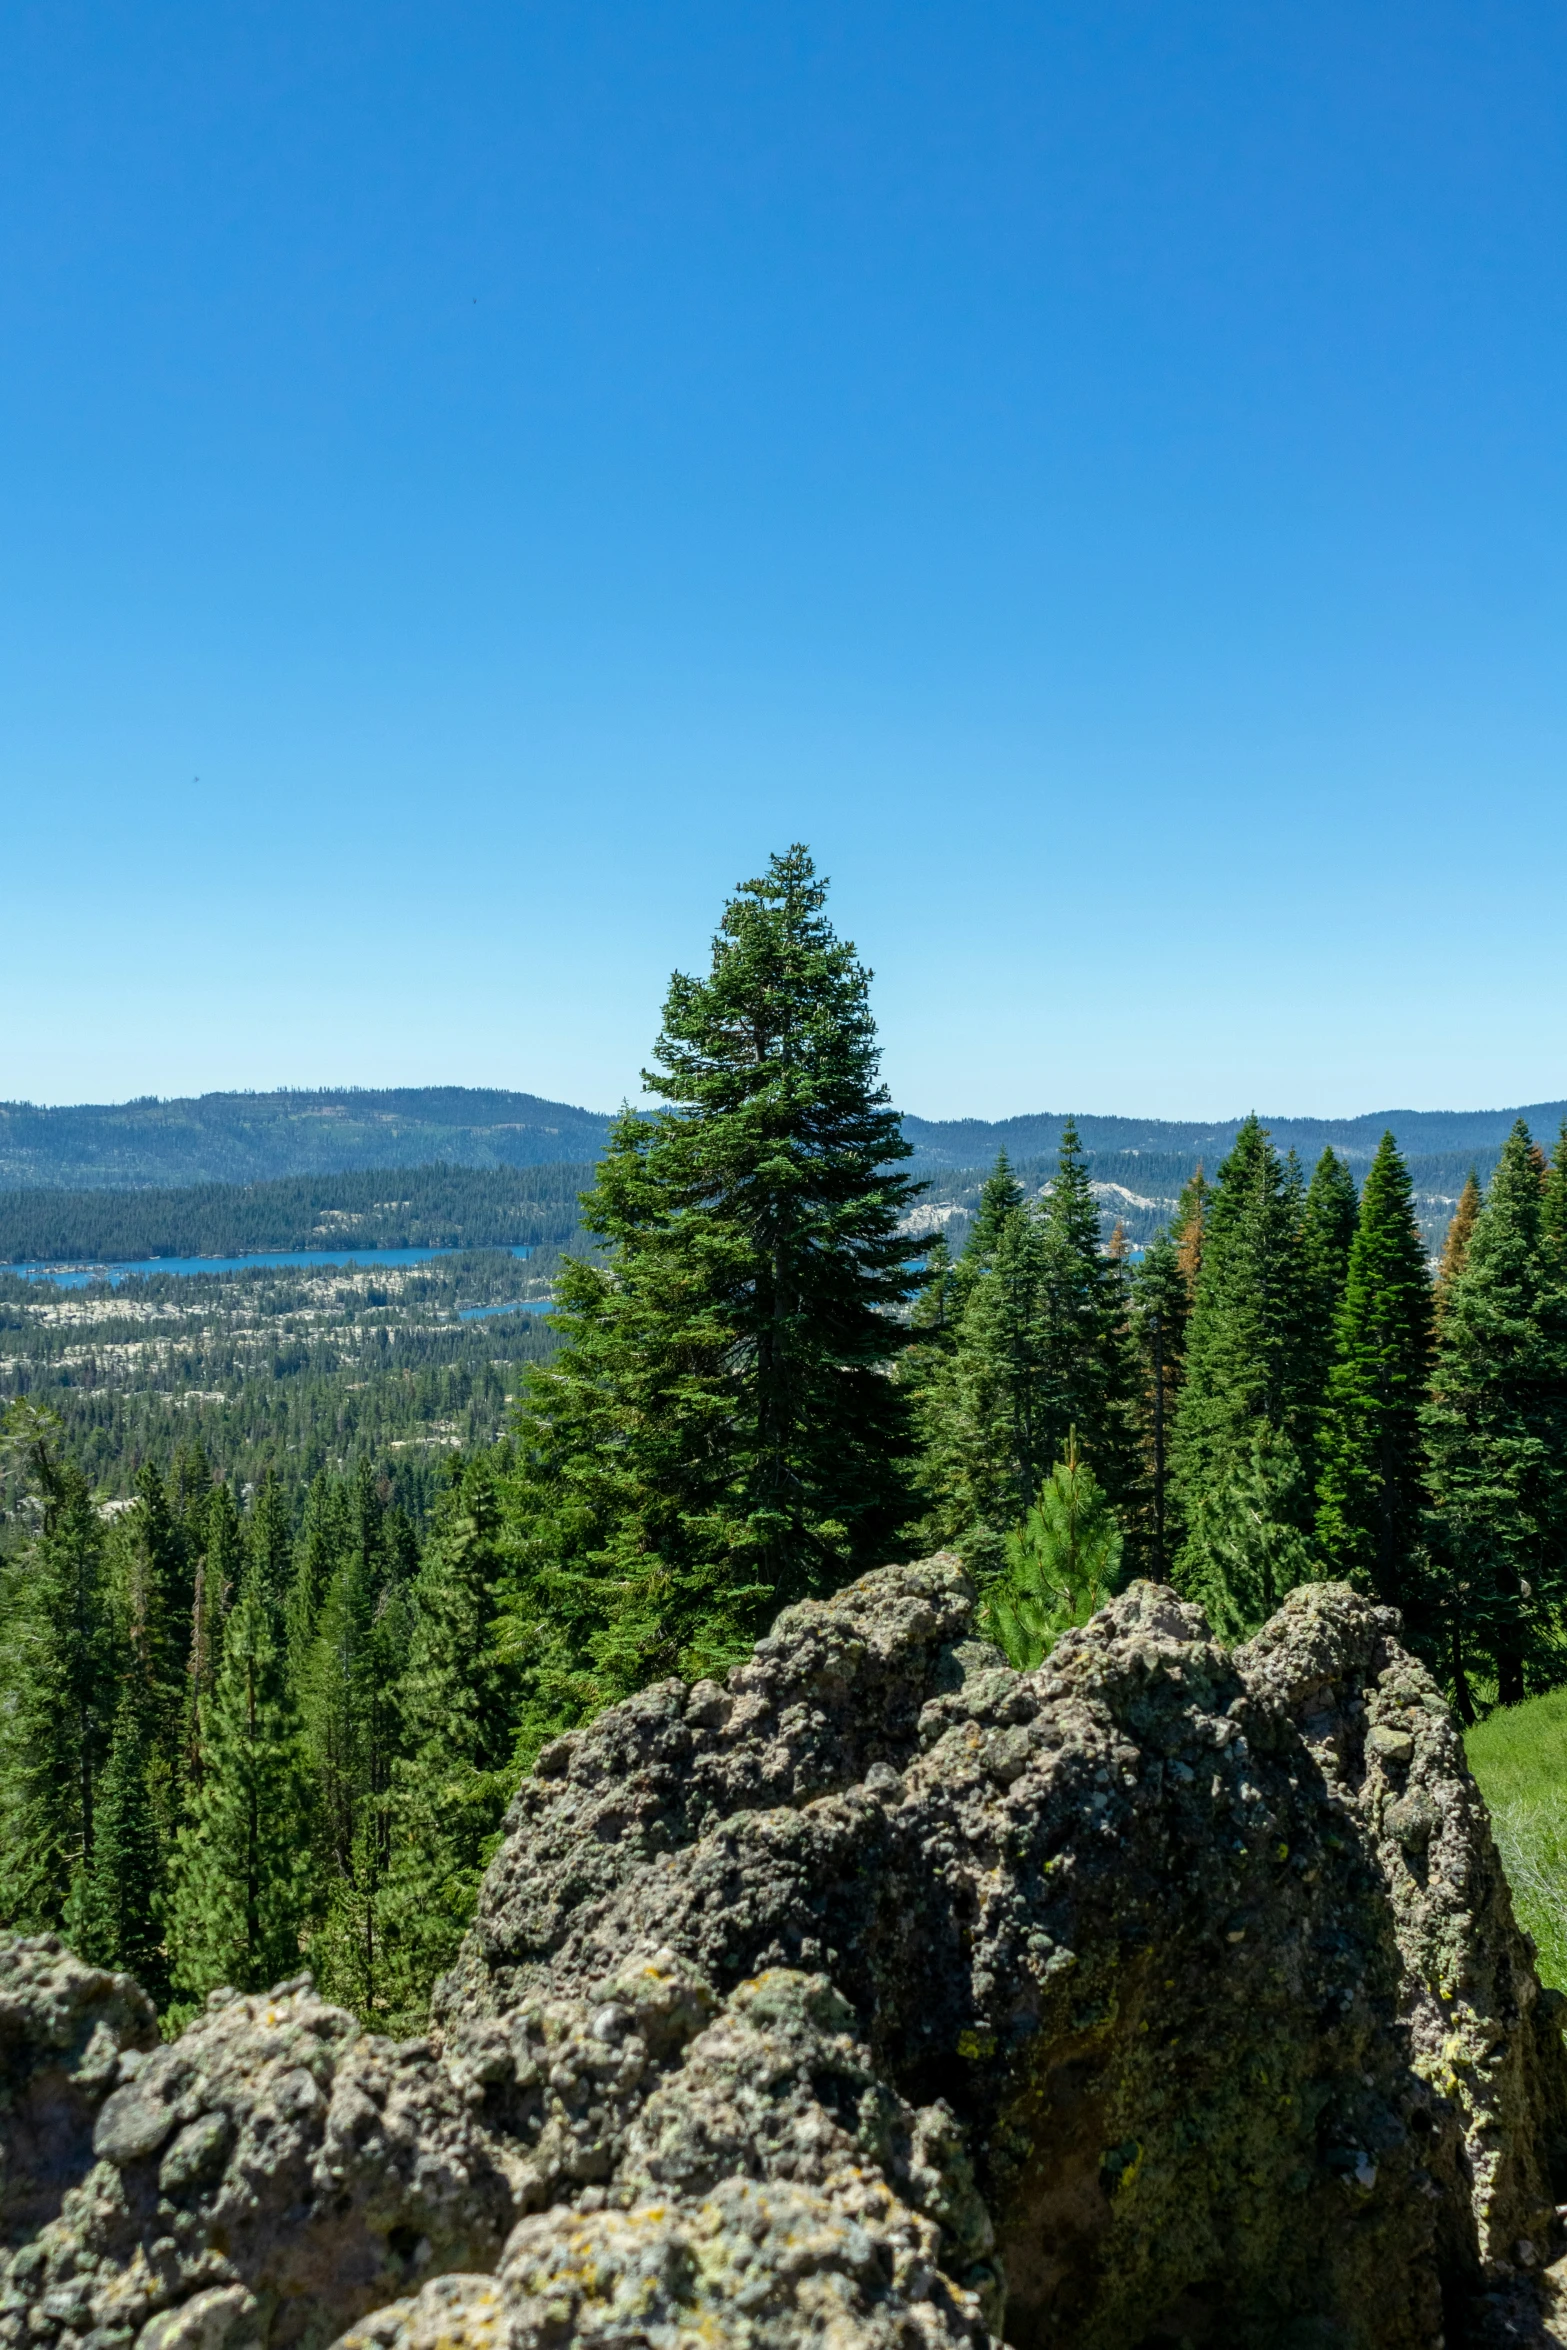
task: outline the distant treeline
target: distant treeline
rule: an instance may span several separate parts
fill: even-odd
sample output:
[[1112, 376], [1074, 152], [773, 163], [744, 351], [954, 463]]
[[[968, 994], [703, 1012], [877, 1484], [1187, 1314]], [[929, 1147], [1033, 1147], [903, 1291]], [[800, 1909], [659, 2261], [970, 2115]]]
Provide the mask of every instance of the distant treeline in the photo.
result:
[[[1182, 1189], [1201, 1165], [1211, 1177], [1227, 1152], [1223, 1150], [1098, 1149], [1084, 1151], [1084, 1162], [1098, 1201], [1106, 1237], [1118, 1222], [1132, 1247], [1145, 1247], [1169, 1224]], [[1484, 1183], [1496, 1165], [1498, 1148], [1429, 1152], [1407, 1158], [1415, 1213], [1429, 1254], [1439, 1254], [1454, 1209], [1471, 1171]], [[941, 1219], [950, 1239], [960, 1246], [989, 1170], [976, 1167], [944, 1171], [924, 1169], [927, 1207], [954, 1206], [963, 1212], [957, 1219]], [[1012, 1157], [1012, 1173], [1030, 1196], [1038, 1194], [1057, 1171], [1055, 1157], [1033, 1154]], [[1341, 1154], [1355, 1176], [1362, 1177], [1369, 1159]]]
[[33, 1189], [0, 1193], [0, 1262], [112, 1261], [316, 1248], [348, 1243], [366, 1247], [477, 1247], [562, 1245], [578, 1225], [577, 1194], [593, 1180], [590, 1164], [559, 1163], [521, 1167], [462, 1168], [440, 1165], [288, 1177], [245, 1185], [212, 1184], [138, 1191]]

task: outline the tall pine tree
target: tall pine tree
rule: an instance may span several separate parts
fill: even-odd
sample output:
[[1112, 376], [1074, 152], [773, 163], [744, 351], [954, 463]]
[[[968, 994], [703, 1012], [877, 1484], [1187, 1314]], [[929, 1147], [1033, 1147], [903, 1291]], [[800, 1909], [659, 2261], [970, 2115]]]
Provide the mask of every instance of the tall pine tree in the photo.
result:
[[1436, 1277], [1434, 1302], [1437, 1322], [1441, 1321], [1452, 1288], [1467, 1259], [1469, 1246], [1482, 1205], [1483, 1195], [1476, 1173], [1471, 1170], [1464, 1184], [1448, 1228]]
[[356, 1475], [349, 1497], [350, 1547], [340, 1560], [322, 1607], [303, 1683], [304, 1751], [310, 1779], [309, 1817], [317, 1835], [318, 1907], [311, 1942], [312, 1963], [323, 1990], [366, 2017], [383, 2016], [390, 1991], [385, 1940], [388, 1878], [391, 1864], [393, 1772], [401, 1747], [400, 1688], [408, 1657], [409, 1593], [386, 1539], [386, 1516], [372, 1476], [366, 1466]]
[[473, 1913], [477, 1890], [518, 1775], [512, 1757], [518, 1718], [517, 1674], [502, 1652], [498, 1635], [508, 1563], [501, 1498], [490, 1459], [480, 1454], [457, 1466], [411, 1593], [409, 1651], [400, 1694], [404, 1755], [393, 1765], [391, 1862], [385, 1902], [386, 1998], [394, 2026], [418, 2027], [435, 1977], [451, 1963]]
[[1156, 1580], [1166, 1581], [1182, 1538], [1181, 1520], [1172, 1506], [1169, 1470], [1170, 1444], [1183, 1372], [1190, 1294], [1178, 1246], [1171, 1230], [1157, 1234], [1132, 1274], [1132, 1317], [1141, 1374], [1141, 1414], [1149, 1524], [1148, 1571]]
[[1302, 1243], [1312, 1334], [1317, 1347], [1317, 1379], [1324, 1389], [1335, 1352], [1337, 1318], [1345, 1291], [1359, 1208], [1354, 1176], [1330, 1146], [1324, 1149], [1313, 1172], [1302, 1215]]
[[52, 1415], [25, 1401], [13, 1404], [0, 1425], [5, 1467], [29, 1535], [0, 1575], [0, 1924], [25, 1931], [60, 1927], [73, 1883], [90, 1861], [96, 1828], [98, 1784], [112, 1738], [121, 1662], [108, 1603], [101, 1525], [86, 1478], [59, 1450], [59, 1425]]
[[176, 1988], [194, 2005], [217, 1985], [258, 1990], [296, 1971], [308, 1905], [309, 1836], [298, 1715], [289, 1681], [282, 1611], [263, 1541], [254, 1544], [224, 1629], [223, 1650], [203, 1739], [205, 1768], [178, 1843], [171, 1925]]
[[963, 1266], [975, 1257], [950, 1351], [921, 1394], [922, 1480], [929, 1504], [921, 1539], [952, 1544], [983, 1584], [1004, 1571], [1008, 1536], [1020, 1525], [1074, 1434], [1081, 1456], [1118, 1510], [1129, 1517], [1137, 1510], [1139, 1468], [1135, 1405], [1137, 1374], [1124, 1267], [1102, 1247], [1099, 1216], [1076, 1130], [1065, 1127], [1055, 1176], [1039, 1209], [1022, 1203], [1003, 1161], [990, 1181], [988, 1211], [977, 1222]]
[[154, 1463], [147, 1461], [134, 1479], [137, 1507], [117, 1521], [118, 1551], [116, 1578], [136, 1689], [136, 1713], [146, 1744], [146, 1768], [161, 1845], [166, 1855], [171, 1851], [185, 1800], [187, 1681], [194, 1585], [185, 1530], [171, 1507], [170, 1496]]
[[1567, 1293], [1547, 1238], [1538, 1154], [1521, 1119], [1504, 1144], [1461, 1265], [1445, 1295], [1431, 1402], [1425, 1420], [1433, 1495], [1445, 1525], [1455, 1584], [1451, 1608], [1472, 1651], [1489, 1661], [1501, 1703], [1511, 1703], [1560, 1676], [1558, 1623], [1567, 1589]]
[[1050, 1463], [1066, 1457], [1070, 1434], [1124, 1523], [1134, 1519], [1140, 1498], [1135, 1396], [1138, 1386], [1124, 1255], [1108, 1252], [1103, 1246], [1099, 1211], [1077, 1129], [1069, 1121], [1064, 1130], [1056, 1168], [1040, 1216], [1042, 1432]]
[[919, 1541], [959, 1548], [971, 1572], [984, 1584], [1004, 1569], [1008, 1531], [1021, 1523], [1053, 1459], [1042, 1356], [1043, 1238], [1038, 1218], [1019, 1202], [1006, 1212], [986, 1240], [984, 1263], [970, 1281], [950, 1349], [921, 1394], [922, 1481], [929, 1509]]
[[1335, 1359], [1330, 1376], [1319, 1451], [1317, 1540], [1326, 1566], [1406, 1611], [1412, 1633], [1420, 1607], [1426, 1508], [1421, 1416], [1430, 1374], [1432, 1338], [1431, 1284], [1408, 1171], [1390, 1132], [1385, 1134], [1367, 1176], [1335, 1326]]
[[[1217, 1597], [1233, 1577], [1229, 1615], [1241, 1622], [1263, 1592], [1283, 1597], [1280, 1576], [1302, 1573], [1314, 1514], [1307, 1472], [1321, 1399], [1319, 1358], [1313, 1342], [1313, 1302], [1304, 1251], [1299, 1180], [1281, 1162], [1259, 1120], [1246, 1119], [1222, 1168], [1206, 1216], [1201, 1267], [1187, 1332], [1184, 1382], [1171, 1457], [1176, 1493], [1188, 1529], [1176, 1578], [1224, 1614]], [[1286, 1512], [1275, 1524], [1268, 1510]]]
[[879, 1079], [867, 973], [824, 915], [826, 887], [798, 845], [726, 906], [707, 975], [672, 979], [649, 1086], [669, 1106], [619, 1120], [585, 1203], [585, 1222], [606, 1253], [567, 1263], [556, 1320], [568, 1343], [550, 1367], [531, 1376], [523, 1424], [524, 1473], [517, 1501], [530, 1579], [519, 1606], [519, 1652], [553, 1646], [542, 1709], [567, 1711], [673, 1671], [712, 1669], [738, 1654], [779, 1604], [836, 1586], [888, 1553], [911, 1491], [906, 1395], [886, 1374], [909, 1334], [891, 1315], [916, 1285], [903, 1229], [913, 1188], [891, 1168], [909, 1152]]
[[167, 1998], [169, 1979], [165, 1940], [166, 1854], [148, 1775], [152, 1750], [145, 1690], [133, 1679], [122, 1695], [101, 1788], [93, 1844], [74, 1885], [66, 1930], [79, 1955], [90, 1962], [131, 1972], [159, 2005]]

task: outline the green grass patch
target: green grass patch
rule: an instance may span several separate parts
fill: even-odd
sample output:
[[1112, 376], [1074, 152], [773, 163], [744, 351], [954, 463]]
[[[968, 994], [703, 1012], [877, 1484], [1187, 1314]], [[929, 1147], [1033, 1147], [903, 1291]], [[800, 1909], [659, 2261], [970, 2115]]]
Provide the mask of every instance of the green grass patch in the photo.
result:
[[1468, 1760], [1491, 1813], [1497, 1844], [1513, 1895], [1517, 1917], [1538, 1945], [1540, 1975], [1545, 1984], [1567, 1991], [1567, 1692], [1565, 1688], [1494, 1712], [1466, 1735]]

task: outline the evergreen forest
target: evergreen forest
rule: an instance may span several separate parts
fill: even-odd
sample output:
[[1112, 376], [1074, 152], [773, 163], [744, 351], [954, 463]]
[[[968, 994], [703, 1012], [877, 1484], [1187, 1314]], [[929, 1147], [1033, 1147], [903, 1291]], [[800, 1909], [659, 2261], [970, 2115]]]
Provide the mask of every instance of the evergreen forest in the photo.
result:
[[[826, 883], [796, 845], [725, 905], [706, 970], [672, 977], [644, 1084], [657, 1106], [621, 1113], [581, 1195], [578, 1237], [529, 1267], [481, 1251], [402, 1275], [262, 1276], [194, 1303], [172, 1281], [30, 1305], [16, 1281], [1, 1300], [28, 1352], [6, 1392], [0, 1556], [0, 1925], [62, 1931], [85, 1956], [134, 1970], [177, 2023], [221, 1983], [257, 1989], [308, 1964], [323, 1991], [390, 2031], [414, 2031], [463, 1933], [512, 1791], [548, 1741], [652, 1681], [722, 1675], [785, 1605], [838, 1589], [872, 1566], [942, 1548], [958, 1552], [979, 1589], [988, 1634], [1026, 1666], [1138, 1575], [1174, 1584], [1229, 1642], [1244, 1639], [1302, 1582], [1341, 1578], [1392, 1607], [1466, 1723], [1567, 1681], [1567, 1128], [1546, 1149], [1520, 1118], [1485, 1176], [1469, 1175], [1434, 1253], [1407, 1162], [1389, 1131], [1357, 1175], [1330, 1143], [1307, 1165], [1249, 1118], [1142, 1248], [1107, 1218], [1083, 1137], [1068, 1123], [1042, 1181], [998, 1158], [961, 1220], [933, 1218], [880, 1072], [868, 970], [828, 917]], [[122, 1345], [213, 1386], [149, 1390], [51, 1375], [51, 1355]], [[546, 1327], [518, 1290], [523, 1270], [554, 1299]]]

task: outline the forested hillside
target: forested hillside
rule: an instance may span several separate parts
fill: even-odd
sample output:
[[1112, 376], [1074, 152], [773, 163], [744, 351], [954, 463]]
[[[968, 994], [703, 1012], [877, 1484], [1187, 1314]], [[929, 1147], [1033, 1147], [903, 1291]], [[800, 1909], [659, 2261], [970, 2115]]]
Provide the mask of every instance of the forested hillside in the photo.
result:
[[0, 1104], [0, 1187], [132, 1188], [145, 1185], [249, 1184], [281, 1176], [432, 1164], [486, 1168], [591, 1161], [603, 1146], [609, 1122], [604, 1116], [525, 1094], [462, 1087], [205, 1095], [198, 1098], [47, 1108], [22, 1103]]
[[[1140, 1260], [1106, 1226], [1102, 1173], [1070, 1123], [1046, 1167], [992, 1164], [954, 1252], [909, 1169], [913, 1150], [880, 1081], [867, 975], [827, 918], [825, 886], [797, 847], [726, 905], [706, 972], [672, 978], [652, 1059], [660, 1107], [613, 1123], [570, 1248], [527, 1260], [478, 1251], [412, 1268], [266, 1268], [227, 1278], [160, 1275], [72, 1291], [0, 1275], [0, 1382], [7, 1397], [0, 1555], [0, 1925], [66, 1931], [88, 1957], [131, 1967], [180, 2013], [221, 1982], [260, 1988], [306, 1959], [325, 1990], [394, 2030], [413, 2029], [462, 1932], [512, 1788], [548, 1743], [650, 1682], [720, 1677], [788, 1601], [840, 1590], [876, 1563], [953, 1549], [979, 1588], [981, 1623], [1016, 1665], [1030, 1666], [1135, 1574], [1172, 1582], [1229, 1642], [1244, 1639], [1302, 1582], [1341, 1578], [1390, 1606], [1465, 1721], [1567, 1682], [1567, 1141], [1512, 1122], [1487, 1183], [1463, 1182], [1434, 1274], [1405, 1155], [1385, 1131], [1361, 1177], [1333, 1145], [1306, 1166], [1252, 1118], [1208, 1171], [1190, 1174]], [[549, 1328], [521, 1309], [551, 1296]]]
[[[392, 1091], [291, 1092], [50, 1109], [0, 1104], [0, 1192], [54, 1188], [121, 1191], [151, 1186], [257, 1186], [281, 1178], [384, 1169], [407, 1191], [406, 1170], [440, 1164], [456, 1169], [576, 1168], [596, 1161], [610, 1132], [610, 1118], [529, 1095], [460, 1088], [415, 1088]], [[1243, 1119], [1194, 1122], [1040, 1112], [999, 1121], [932, 1121], [905, 1114], [900, 1121], [911, 1174], [978, 1183], [1003, 1148], [1025, 1178], [1049, 1169], [1069, 1122], [1097, 1177], [1138, 1197], [1172, 1200], [1199, 1160], [1211, 1171], [1236, 1140]], [[1456, 1195], [1470, 1167], [1488, 1173], [1515, 1118], [1537, 1133], [1554, 1134], [1567, 1112], [1567, 1102], [1487, 1112], [1392, 1112], [1339, 1121], [1263, 1118], [1279, 1150], [1314, 1159], [1327, 1146], [1359, 1174], [1368, 1166], [1383, 1132], [1390, 1130], [1414, 1169], [1417, 1190], [1434, 1200]], [[354, 1197], [311, 1194], [320, 1205], [356, 1209], [372, 1203], [369, 1188]], [[243, 1243], [224, 1235], [211, 1244], [226, 1252], [243, 1245], [297, 1245], [291, 1241]], [[464, 1233], [476, 1246], [500, 1235]]]
[[351, 1470], [364, 1461], [419, 1521], [428, 1512], [441, 1461], [449, 1450], [491, 1443], [501, 1432], [525, 1365], [546, 1359], [557, 1343], [543, 1316], [559, 1268], [560, 1252], [545, 1246], [523, 1262], [496, 1252], [465, 1252], [413, 1266], [255, 1267], [231, 1275], [158, 1275], [66, 1289], [0, 1272], [0, 1405], [21, 1398], [49, 1408], [70, 1454], [106, 1501], [128, 1495], [148, 1461], [167, 1473], [184, 1450], [198, 1444], [216, 1477], [239, 1488], [274, 1472], [294, 1505], [319, 1468]]
[[592, 1176], [591, 1163], [472, 1169], [431, 1165], [276, 1179], [265, 1183], [126, 1190], [35, 1189], [0, 1193], [0, 1262], [108, 1262], [130, 1259], [324, 1249], [330, 1246], [472, 1248], [561, 1245], [579, 1222], [578, 1196]]
[[[1001, 1149], [1014, 1161], [1053, 1156], [1070, 1122], [1086, 1154], [1097, 1159], [1116, 1154], [1176, 1156], [1187, 1164], [1200, 1155], [1211, 1167], [1235, 1143], [1245, 1118], [1206, 1122], [1166, 1121], [1087, 1114], [1040, 1113], [991, 1122], [978, 1120], [931, 1121], [907, 1115], [901, 1120], [914, 1171], [990, 1164]], [[1488, 1111], [1387, 1111], [1339, 1120], [1260, 1116], [1279, 1150], [1314, 1158], [1327, 1147], [1352, 1166], [1368, 1166], [1384, 1132], [1390, 1132], [1406, 1156], [1458, 1159], [1466, 1168], [1478, 1155], [1493, 1162], [1514, 1123], [1520, 1118], [1536, 1132], [1554, 1133], [1567, 1115], [1567, 1101]]]

